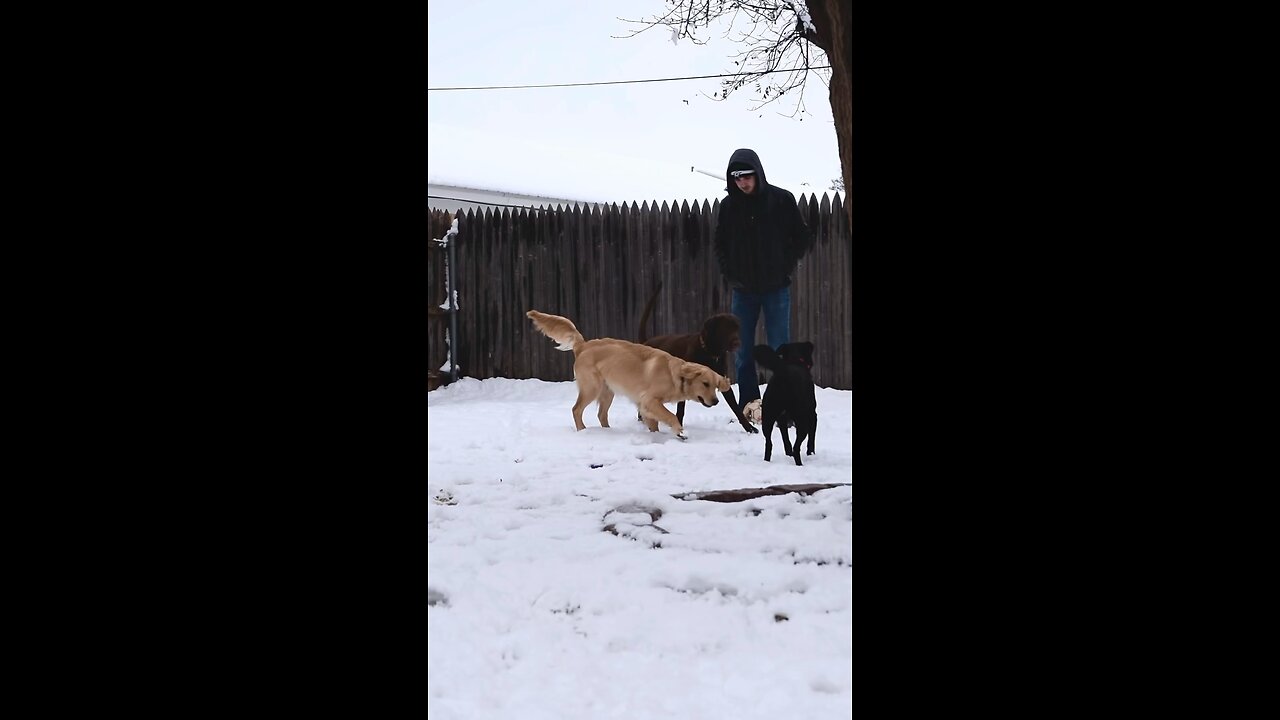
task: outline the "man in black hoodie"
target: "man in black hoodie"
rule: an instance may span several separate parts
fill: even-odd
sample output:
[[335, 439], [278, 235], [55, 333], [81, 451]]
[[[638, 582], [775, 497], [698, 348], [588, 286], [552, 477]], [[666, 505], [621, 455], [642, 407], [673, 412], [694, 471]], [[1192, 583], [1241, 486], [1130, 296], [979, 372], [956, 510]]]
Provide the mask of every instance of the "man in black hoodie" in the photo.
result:
[[813, 237], [800, 214], [795, 197], [788, 190], [768, 184], [761, 162], [754, 151], [746, 148], [733, 151], [728, 165], [727, 198], [721, 203], [714, 238], [714, 246], [720, 269], [732, 290], [731, 310], [741, 324], [742, 349], [738, 352], [736, 376], [741, 407], [760, 397], [756, 366], [750, 349], [755, 342], [756, 328], [762, 310], [768, 344], [775, 349], [790, 341], [790, 277], [799, 259], [812, 247]]

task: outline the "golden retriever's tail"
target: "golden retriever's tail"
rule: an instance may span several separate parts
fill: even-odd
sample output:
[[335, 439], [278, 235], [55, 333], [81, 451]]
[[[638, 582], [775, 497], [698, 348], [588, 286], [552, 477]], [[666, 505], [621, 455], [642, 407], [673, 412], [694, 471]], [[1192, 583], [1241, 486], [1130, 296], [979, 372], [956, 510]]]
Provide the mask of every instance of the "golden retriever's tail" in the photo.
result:
[[640, 320], [638, 338], [637, 343], [644, 344], [648, 338], [646, 326], [655, 301], [662, 286], [661, 280], [659, 281], [645, 307]]
[[536, 329], [558, 343], [556, 349], [562, 351], [573, 350], [576, 356], [585, 340], [574, 324], [566, 318], [560, 316], [542, 313], [531, 309], [526, 314], [532, 321]]

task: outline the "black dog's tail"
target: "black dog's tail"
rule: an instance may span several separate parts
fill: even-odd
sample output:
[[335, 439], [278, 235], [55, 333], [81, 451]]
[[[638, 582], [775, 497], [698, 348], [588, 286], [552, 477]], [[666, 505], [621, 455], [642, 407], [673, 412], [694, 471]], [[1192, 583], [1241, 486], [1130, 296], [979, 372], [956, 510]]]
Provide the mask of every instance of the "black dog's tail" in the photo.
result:
[[771, 371], [776, 371], [782, 364], [782, 358], [774, 349], [767, 345], [761, 344], [754, 347], [752, 351], [752, 355], [757, 365]]
[[638, 338], [637, 342], [643, 344], [648, 339], [646, 327], [657, 296], [662, 287], [662, 282], [659, 281], [645, 307], [640, 320]]

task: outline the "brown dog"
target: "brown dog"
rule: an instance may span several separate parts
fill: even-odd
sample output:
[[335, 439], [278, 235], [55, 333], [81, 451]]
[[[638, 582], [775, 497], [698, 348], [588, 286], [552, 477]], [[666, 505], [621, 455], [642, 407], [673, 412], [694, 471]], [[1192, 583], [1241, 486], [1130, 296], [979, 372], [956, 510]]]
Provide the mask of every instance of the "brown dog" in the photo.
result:
[[573, 323], [566, 318], [530, 310], [526, 314], [540, 332], [559, 343], [556, 349], [575, 352], [574, 373], [579, 393], [572, 410], [576, 430], [584, 430], [582, 411], [594, 400], [598, 405], [598, 418], [602, 427], [609, 427], [608, 412], [616, 391], [635, 402], [649, 430], [656, 433], [659, 421], [669, 426], [678, 438], [686, 440], [681, 419], [665, 408], [664, 403], [694, 399], [709, 408], [717, 404], [716, 391], [729, 389], [728, 380], [702, 365], [683, 361], [661, 350], [625, 341], [608, 338], [586, 341]]
[[[680, 359], [704, 365], [720, 375], [727, 377], [728, 353], [737, 351], [741, 345], [740, 334], [740, 324], [736, 316], [726, 313], [713, 315], [704, 321], [701, 332], [697, 333], [660, 335], [652, 338], [647, 338], [646, 326], [655, 301], [662, 286], [659, 281], [643, 312], [640, 322], [638, 340], [642, 344], [663, 350]], [[726, 387], [722, 391], [727, 404], [745, 431], [749, 433], [759, 433], [758, 429], [744, 416], [732, 388]], [[682, 423], [686, 404], [682, 401], [677, 404], [676, 416]]]

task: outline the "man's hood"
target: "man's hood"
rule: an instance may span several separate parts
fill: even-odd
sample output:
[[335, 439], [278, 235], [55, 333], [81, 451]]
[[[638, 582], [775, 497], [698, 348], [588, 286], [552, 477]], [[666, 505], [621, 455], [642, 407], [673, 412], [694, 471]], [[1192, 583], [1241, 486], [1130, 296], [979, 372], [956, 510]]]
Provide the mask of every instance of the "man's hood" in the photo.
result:
[[742, 192], [738, 189], [732, 177], [728, 174], [735, 164], [743, 164], [753, 169], [757, 178], [755, 196], [760, 196], [762, 192], [768, 185], [763, 167], [755, 151], [750, 149], [742, 148], [734, 151], [727, 166], [726, 173], [726, 188], [730, 196], [743, 196]]

